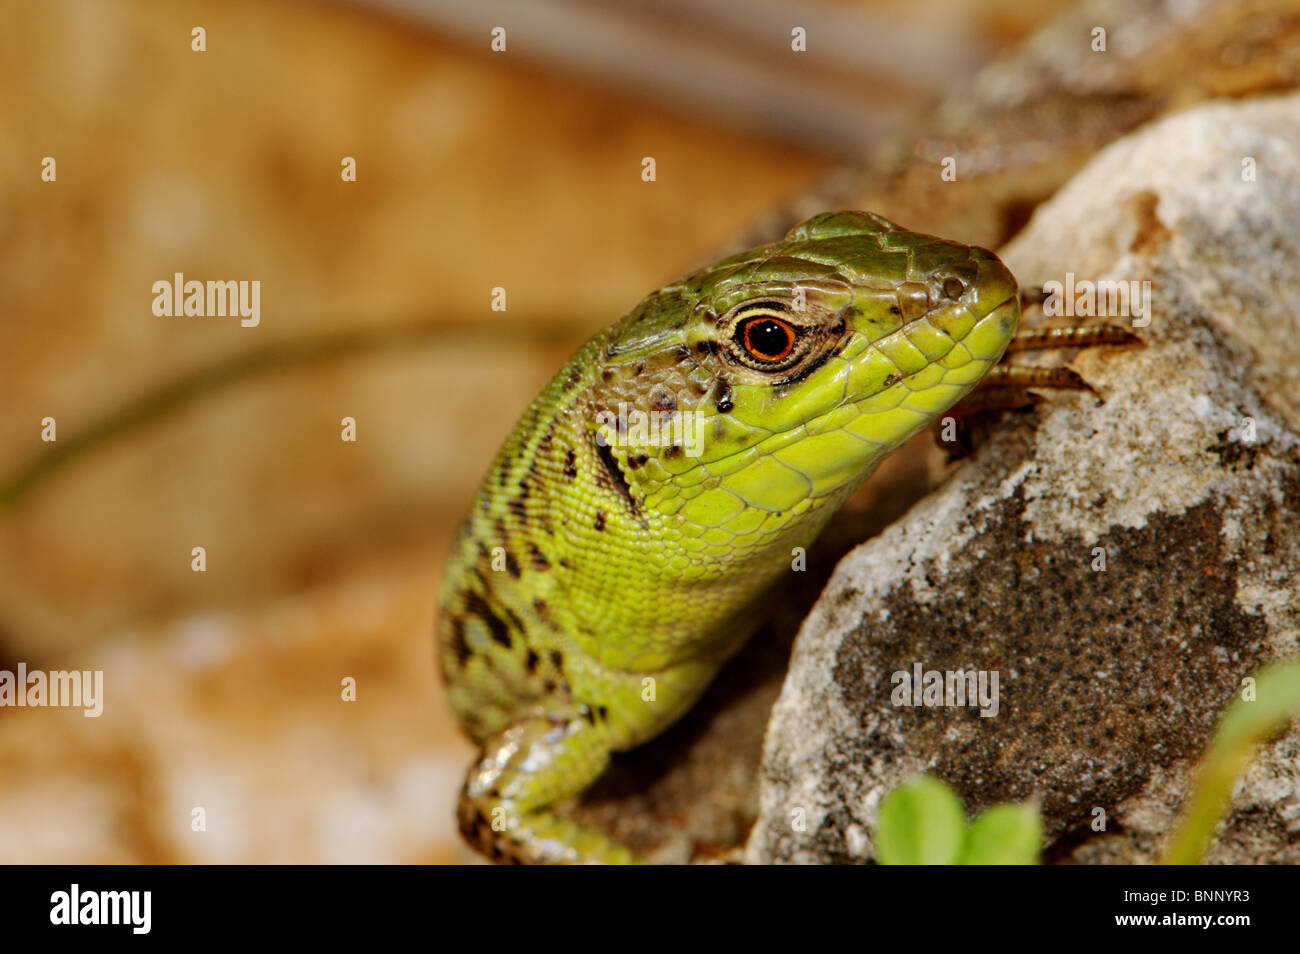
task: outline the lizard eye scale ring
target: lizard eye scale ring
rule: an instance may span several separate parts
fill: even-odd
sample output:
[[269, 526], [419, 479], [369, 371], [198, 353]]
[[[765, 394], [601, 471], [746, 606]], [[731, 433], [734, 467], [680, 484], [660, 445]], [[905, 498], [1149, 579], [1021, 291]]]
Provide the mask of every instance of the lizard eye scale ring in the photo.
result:
[[730, 353], [736, 362], [748, 368], [761, 372], [784, 371], [801, 361], [807, 354], [809, 342], [808, 330], [795, 324], [788, 319], [789, 309], [786, 302], [765, 299], [743, 303], [734, 308], [728, 318], [732, 328]]

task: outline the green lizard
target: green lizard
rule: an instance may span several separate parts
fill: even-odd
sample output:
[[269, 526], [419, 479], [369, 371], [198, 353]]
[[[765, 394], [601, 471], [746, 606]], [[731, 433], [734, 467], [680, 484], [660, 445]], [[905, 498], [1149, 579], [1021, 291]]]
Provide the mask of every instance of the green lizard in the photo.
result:
[[[493, 860], [527, 862], [635, 861], [628, 849], [553, 812], [555, 804], [588, 788], [616, 753], [655, 737], [688, 709], [757, 625], [758, 599], [885, 457], [980, 386], [1077, 386], [1069, 373], [998, 365], [1016, 334], [1021, 310], [1017, 281], [992, 252], [908, 231], [872, 214], [846, 212], [814, 216], [776, 243], [738, 254], [654, 293], [579, 350], [536, 398], [503, 446], [453, 547], [443, 586], [439, 633], [440, 662], [462, 728], [483, 748], [460, 794], [458, 817], [465, 839]], [[1026, 347], [1050, 347], [1042, 332], [1029, 332]]]

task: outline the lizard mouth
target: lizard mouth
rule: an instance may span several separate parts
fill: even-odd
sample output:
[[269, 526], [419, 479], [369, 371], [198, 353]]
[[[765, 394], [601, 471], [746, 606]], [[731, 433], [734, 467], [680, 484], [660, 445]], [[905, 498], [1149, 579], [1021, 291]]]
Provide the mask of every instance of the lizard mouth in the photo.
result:
[[991, 360], [999, 360], [1006, 347], [1018, 328], [1020, 315], [1019, 294], [1017, 290], [999, 304], [979, 321], [984, 322], [994, 318], [1000, 323], [999, 336], [1002, 340], [1002, 345], [998, 350], [996, 354], [991, 356]]
[[[944, 329], [937, 326], [932, 319], [934, 313], [926, 313], [906, 321], [893, 333], [906, 335], [908, 329], [927, 322], [953, 340], [952, 348], [963, 347], [971, 354], [972, 360], [998, 361], [1018, 326], [1019, 314], [1019, 301], [1018, 292], [1014, 292], [976, 318], [972, 329], [960, 338], [954, 338]], [[995, 330], [995, 340], [999, 343], [995, 349], [982, 349], [987, 353], [979, 353], [970, 346], [975, 329], [990, 324]], [[914, 371], [900, 371], [899, 375], [890, 381], [890, 386], [909, 379], [933, 366], [938, 359], [927, 361], [924, 366]], [[846, 396], [845, 404], [872, 397], [871, 393], [854, 397]]]
[[[960, 338], [953, 338], [952, 348], [964, 347], [970, 354], [972, 361], [986, 361], [991, 365], [999, 360], [1018, 327], [1019, 317], [1019, 301], [1018, 292], [1013, 292], [976, 319], [973, 328]], [[924, 366], [912, 371], [902, 371], [888, 379], [888, 384], [878, 389], [856, 394], [846, 393], [844, 399], [835, 406], [806, 420], [802, 425], [807, 426], [824, 419], [847, 405], [859, 404], [928, 370], [938, 363], [936, 359], [927, 361]], [[986, 326], [985, 335], [991, 331], [996, 345], [990, 348], [972, 348], [972, 339], [976, 330]], [[907, 321], [899, 328], [899, 333], [928, 320], [932, 316], [925, 314]]]

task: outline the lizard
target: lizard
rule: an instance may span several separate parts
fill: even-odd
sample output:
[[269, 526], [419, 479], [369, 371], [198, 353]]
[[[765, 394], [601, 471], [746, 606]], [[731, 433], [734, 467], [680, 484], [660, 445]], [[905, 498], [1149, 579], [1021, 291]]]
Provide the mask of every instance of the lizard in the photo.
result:
[[1121, 329], [1020, 329], [1021, 295], [1016, 279], [992, 251], [907, 230], [869, 212], [834, 212], [813, 216], [774, 242], [731, 256], [654, 292], [579, 349], [538, 395], [504, 443], [459, 530], [443, 578], [437, 637], [440, 666], [459, 725], [481, 749], [459, 795], [457, 819], [465, 841], [493, 861], [521, 863], [630, 863], [638, 860], [627, 847], [555, 810], [599, 778], [612, 756], [656, 736], [687, 711], [760, 622], [761, 596], [886, 456], [966, 400], [975, 410], [1022, 405], [1026, 387], [1087, 387], [1070, 369], [1014, 366], [1001, 362], [1008, 350], [1126, 342]]

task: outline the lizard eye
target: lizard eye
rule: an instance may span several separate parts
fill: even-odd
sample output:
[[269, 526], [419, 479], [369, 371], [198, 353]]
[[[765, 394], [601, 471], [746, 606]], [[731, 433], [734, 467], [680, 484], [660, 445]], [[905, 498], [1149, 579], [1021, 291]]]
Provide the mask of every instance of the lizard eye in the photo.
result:
[[736, 309], [732, 317], [732, 340], [740, 358], [758, 370], [772, 370], [783, 366], [794, 352], [800, 337], [798, 329], [785, 316], [788, 308], [781, 301], [755, 301]]
[[769, 377], [795, 369], [805, 364], [827, 340], [833, 329], [828, 328], [825, 321], [818, 323], [816, 314], [810, 311], [808, 318], [796, 317], [788, 303], [780, 298], [760, 298], [739, 304], [726, 313], [719, 323], [728, 329], [725, 339], [726, 356], [732, 363]]
[[759, 361], [778, 362], [788, 357], [793, 350], [797, 337], [794, 328], [784, 320], [767, 315], [758, 315], [753, 317], [742, 318], [737, 327], [738, 340], [749, 356]]

